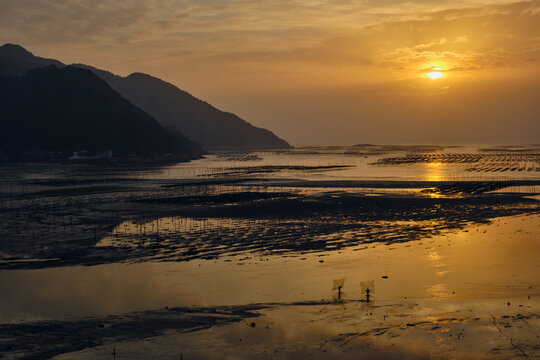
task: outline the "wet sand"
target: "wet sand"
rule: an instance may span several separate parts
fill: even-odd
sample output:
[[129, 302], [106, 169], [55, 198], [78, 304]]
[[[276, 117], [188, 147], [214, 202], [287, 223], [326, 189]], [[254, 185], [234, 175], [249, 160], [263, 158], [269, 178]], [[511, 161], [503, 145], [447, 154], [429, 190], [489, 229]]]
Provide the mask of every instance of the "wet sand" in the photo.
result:
[[[209, 259], [236, 253], [247, 253], [261, 256], [278, 253], [300, 253], [341, 249], [375, 242], [394, 243], [412, 241], [446, 232], [463, 229], [469, 224], [484, 223], [495, 217], [538, 213], [540, 206], [527, 192], [487, 193], [482, 191], [498, 189], [517, 184], [511, 181], [491, 187], [483, 183], [465, 186], [461, 183], [439, 185], [416, 191], [394, 189], [372, 188], [378, 184], [372, 182], [369, 189], [343, 190], [340, 183], [325, 182], [325, 187], [316, 189], [303, 182], [303, 188], [234, 184], [171, 186], [167, 184], [141, 180], [131, 186], [71, 187], [43, 195], [44, 190], [7, 197], [0, 215], [3, 230], [0, 245], [0, 268], [10, 269], [76, 265], [92, 265], [122, 261], [184, 261], [202, 258]], [[522, 187], [534, 187], [536, 183], [528, 180]]]
[[[13, 166], [0, 169], [0, 284], [5, 291], [0, 299], [0, 355], [6, 358], [110, 359], [114, 350], [118, 358], [143, 359], [159, 358], [186, 359], [258, 358], [475, 359], [538, 358], [540, 346], [539, 293], [540, 215], [539, 181], [531, 171], [516, 171], [509, 177], [494, 179], [487, 173], [471, 178], [465, 169], [470, 163], [433, 165], [369, 165], [406, 148], [293, 150], [301, 155], [227, 153], [206, 160], [164, 168], [96, 169], [85, 166]], [[390, 178], [348, 177], [365, 168], [381, 175], [399, 168]], [[367, 303], [361, 291], [360, 281], [375, 280], [375, 292]], [[341, 300], [331, 290], [332, 280], [346, 277]], [[464, 177], [449, 176], [457, 165]], [[345, 159], [368, 158], [354, 165]], [[440, 152], [442, 148], [413, 149]]]

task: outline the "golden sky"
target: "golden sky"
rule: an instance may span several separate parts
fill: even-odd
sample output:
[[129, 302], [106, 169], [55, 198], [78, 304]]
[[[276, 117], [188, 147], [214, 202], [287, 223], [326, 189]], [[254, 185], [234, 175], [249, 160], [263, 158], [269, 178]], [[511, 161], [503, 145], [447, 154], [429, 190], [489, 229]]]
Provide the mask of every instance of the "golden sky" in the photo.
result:
[[256, 125], [267, 127], [294, 144], [417, 143], [540, 143], [540, 0], [519, 2], [499, 0], [417, 1], [389, 0], [241, 0], [231, 1], [209, 0], [0, 0], [0, 43], [18, 43], [39, 56], [56, 58], [66, 63], [85, 63], [123, 75], [138, 71], [155, 75], [225, 110], [234, 112]]

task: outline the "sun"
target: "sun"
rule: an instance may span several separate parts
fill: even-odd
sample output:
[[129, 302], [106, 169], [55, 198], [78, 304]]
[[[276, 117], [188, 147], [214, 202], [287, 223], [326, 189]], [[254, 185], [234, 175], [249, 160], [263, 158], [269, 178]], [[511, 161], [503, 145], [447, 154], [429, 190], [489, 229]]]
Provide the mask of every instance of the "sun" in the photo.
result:
[[438, 67], [432, 67], [430, 72], [426, 73], [426, 76], [430, 79], [438, 79], [443, 77], [443, 75], [442, 68]]
[[431, 79], [438, 79], [443, 77], [443, 73], [438, 71], [434, 71], [426, 74], [427, 77]]

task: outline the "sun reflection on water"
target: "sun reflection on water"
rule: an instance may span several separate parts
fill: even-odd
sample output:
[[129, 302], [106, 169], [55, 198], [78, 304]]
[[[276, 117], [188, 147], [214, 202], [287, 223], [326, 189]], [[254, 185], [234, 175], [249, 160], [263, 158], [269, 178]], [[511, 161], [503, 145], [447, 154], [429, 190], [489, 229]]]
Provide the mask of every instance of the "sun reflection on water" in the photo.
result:
[[435, 284], [431, 286], [426, 289], [426, 293], [432, 298], [432, 300], [438, 301], [448, 299], [455, 296], [455, 292], [454, 294], [449, 288], [448, 285], [443, 283], [438, 283], [440, 284]]

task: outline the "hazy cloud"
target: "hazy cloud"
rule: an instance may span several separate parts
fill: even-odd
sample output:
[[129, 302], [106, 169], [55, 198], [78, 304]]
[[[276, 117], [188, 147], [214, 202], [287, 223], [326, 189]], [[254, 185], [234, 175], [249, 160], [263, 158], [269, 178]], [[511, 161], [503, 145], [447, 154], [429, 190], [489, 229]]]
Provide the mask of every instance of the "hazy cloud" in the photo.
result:
[[[410, 108], [412, 103], [418, 106], [435, 95], [452, 94], [443, 104], [449, 114], [460, 98], [460, 92], [477, 94], [479, 102], [487, 101], [478, 90], [484, 80], [502, 88], [490, 93], [494, 102], [502, 102], [507, 84], [526, 84], [529, 90], [537, 88], [540, 70], [540, 0], [523, 1], [491, 0], [273, 0], [32, 0], [0, 0], [0, 42], [18, 43], [40, 56], [57, 58], [62, 61], [87, 63], [125, 75], [135, 71], [147, 72], [166, 79], [229, 110], [244, 114], [257, 124], [268, 126], [284, 134], [288, 125], [309, 118], [319, 125], [312, 129], [324, 132], [324, 117], [337, 110], [325, 102], [324, 94], [345, 94], [350, 91], [356, 95], [339, 104], [344, 123], [356, 124], [359, 118], [389, 118], [401, 114], [406, 119], [429, 119]], [[319, 109], [311, 112], [309, 103], [297, 98], [297, 105], [304, 108], [304, 112], [287, 105], [286, 94], [309, 94]], [[446, 77], [440, 82], [425, 82], [425, 69], [441, 66]], [[289, 113], [280, 112], [279, 119], [269, 119], [276, 107], [288, 109]], [[525, 102], [523, 114], [533, 114], [535, 110], [531, 102]], [[252, 111], [249, 103], [235, 100], [248, 98], [259, 106]], [[486, 111], [485, 116], [474, 110], [483, 121], [497, 115]], [[391, 98], [395, 108], [390, 112], [384, 98]], [[364, 98], [362, 112], [355, 106], [360, 96]], [[508, 104], [506, 111], [499, 109], [498, 113], [511, 114], [512, 105]], [[409, 96], [414, 96], [417, 102], [410, 102]], [[474, 111], [472, 105], [461, 107]], [[258, 101], [254, 96], [268, 101]]]

